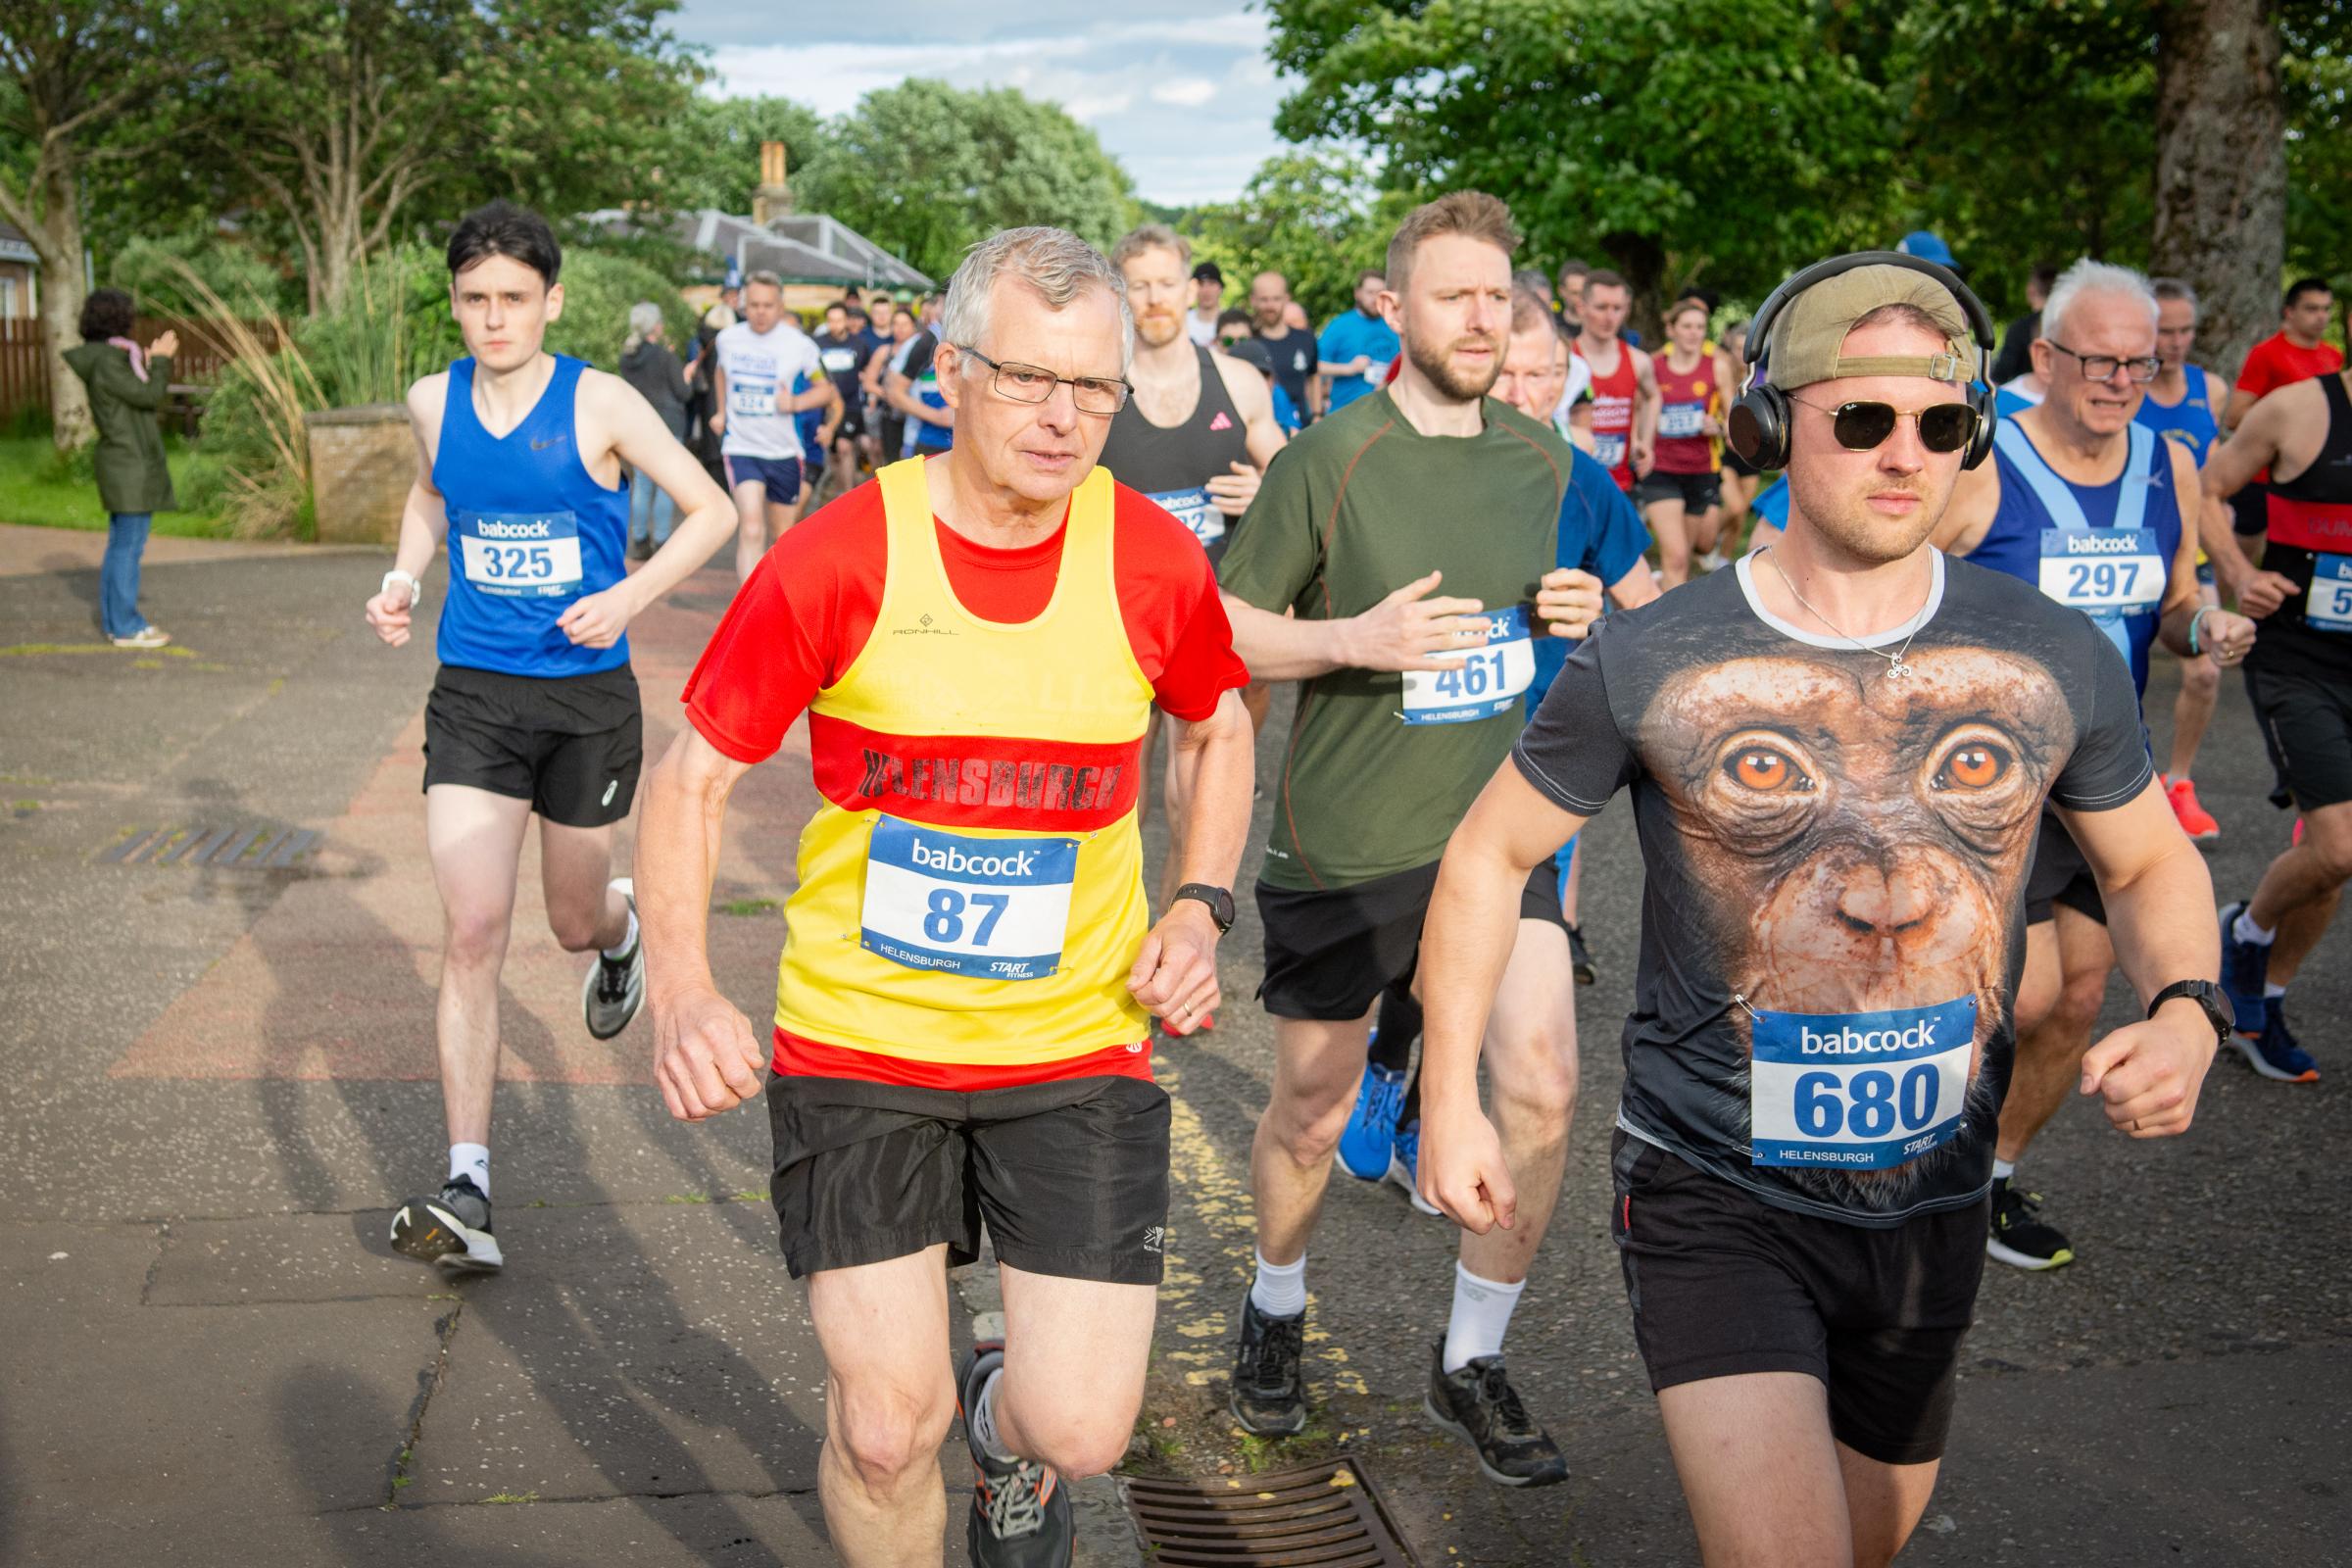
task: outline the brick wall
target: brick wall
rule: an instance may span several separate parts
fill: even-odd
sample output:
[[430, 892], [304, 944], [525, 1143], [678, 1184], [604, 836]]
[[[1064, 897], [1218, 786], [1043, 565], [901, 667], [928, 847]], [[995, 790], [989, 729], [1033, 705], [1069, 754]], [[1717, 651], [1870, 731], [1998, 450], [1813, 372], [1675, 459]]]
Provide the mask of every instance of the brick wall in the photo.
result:
[[404, 404], [377, 404], [306, 415], [318, 541], [325, 543], [396, 543], [405, 500], [416, 470], [416, 449]]

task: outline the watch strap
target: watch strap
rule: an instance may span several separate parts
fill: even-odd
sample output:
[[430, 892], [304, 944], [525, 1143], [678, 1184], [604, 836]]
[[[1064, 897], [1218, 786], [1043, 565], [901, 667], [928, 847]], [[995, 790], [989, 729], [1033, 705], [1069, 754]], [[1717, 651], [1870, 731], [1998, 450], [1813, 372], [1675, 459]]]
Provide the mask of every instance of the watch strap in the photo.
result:
[[1190, 898], [1208, 906], [1213, 920], [1221, 934], [1229, 931], [1235, 920], [1235, 906], [1230, 890], [1206, 884], [1187, 883], [1176, 889], [1170, 903]]
[[2163, 988], [2150, 1001], [2146, 1015], [2152, 1018], [2161, 1007], [2171, 1001], [2185, 998], [2195, 1001], [2205, 1012], [2219, 1039], [2226, 1044], [2233, 1028], [2233, 1013], [2226, 994], [2216, 982], [2197, 979], [2189, 979], [2175, 982]]

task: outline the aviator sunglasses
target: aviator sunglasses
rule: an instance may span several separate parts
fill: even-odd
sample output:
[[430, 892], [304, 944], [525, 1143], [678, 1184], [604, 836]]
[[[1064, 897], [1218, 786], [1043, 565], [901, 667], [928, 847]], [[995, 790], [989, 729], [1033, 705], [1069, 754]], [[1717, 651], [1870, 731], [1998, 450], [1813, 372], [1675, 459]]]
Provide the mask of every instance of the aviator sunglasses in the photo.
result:
[[1831, 415], [1833, 435], [1839, 445], [1850, 451], [1871, 451], [1890, 437], [1900, 417], [1914, 418], [1922, 445], [1931, 452], [1948, 454], [1965, 449], [1975, 435], [1980, 417], [1978, 410], [1966, 402], [1943, 402], [1911, 411], [1899, 411], [1886, 402], [1856, 400], [1832, 407], [1794, 398], [1789, 400]]

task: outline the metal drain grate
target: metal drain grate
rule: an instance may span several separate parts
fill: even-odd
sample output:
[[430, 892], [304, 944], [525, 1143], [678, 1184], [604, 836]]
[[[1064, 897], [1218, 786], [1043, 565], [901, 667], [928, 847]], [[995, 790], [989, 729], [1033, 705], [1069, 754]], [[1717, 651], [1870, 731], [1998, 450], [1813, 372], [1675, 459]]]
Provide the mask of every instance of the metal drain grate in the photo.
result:
[[215, 869], [279, 869], [291, 867], [315, 850], [320, 838], [317, 831], [266, 825], [243, 827], [205, 828], [174, 826], [134, 830], [97, 857], [104, 863], [156, 865], [201, 865]]
[[1244, 1565], [1296, 1568], [1415, 1568], [1417, 1560], [1398, 1533], [1362, 1469], [1345, 1458], [1298, 1469], [1230, 1478], [1190, 1479], [1131, 1477], [1124, 1480], [1129, 1509], [1144, 1537], [1155, 1568], [1240, 1568]]

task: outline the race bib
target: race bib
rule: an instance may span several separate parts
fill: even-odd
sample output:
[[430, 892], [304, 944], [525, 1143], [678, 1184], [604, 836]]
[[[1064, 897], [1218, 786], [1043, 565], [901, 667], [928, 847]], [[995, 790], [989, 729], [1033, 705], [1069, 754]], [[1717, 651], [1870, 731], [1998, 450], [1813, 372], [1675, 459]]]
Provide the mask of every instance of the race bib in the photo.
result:
[[2352, 632], [2352, 557], [2328, 554], [2316, 554], [2314, 560], [2312, 579], [2304, 599], [2304, 624], [2312, 629], [2339, 633]]
[[1363, 378], [1368, 386], [1377, 389], [1385, 383], [1392, 361], [1371, 361], [1363, 373]]
[[581, 591], [582, 560], [576, 517], [572, 512], [487, 514], [452, 510], [452, 527], [458, 549], [458, 565], [467, 583], [480, 592], [505, 597], [567, 597]]
[[2113, 611], [2133, 614], [2152, 612], [2160, 604], [2169, 574], [2152, 530], [2097, 531], [2047, 529], [2042, 531], [2039, 586], [2046, 596], [2084, 612]]
[[777, 412], [777, 391], [775, 382], [729, 377], [728, 386], [729, 415], [737, 416], [761, 417], [773, 416]]
[[1030, 980], [1054, 974], [1064, 946], [1079, 842], [1071, 838], [985, 838], [964, 836], [884, 815], [875, 823], [869, 849], [861, 925], [861, 947], [905, 967], [982, 979]]
[[1670, 438], [1689, 438], [1701, 436], [1704, 432], [1705, 405], [1698, 403], [1670, 403], [1663, 406], [1658, 430], [1659, 436]]
[[1596, 432], [1592, 436], [1594, 458], [1605, 466], [1613, 468], [1623, 466], [1627, 461], [1628, 437], [1624, 432]]
[[1488, 613], [1489, 640], [1485, 647], [1468, 654], [1460, 667], [1434, 671], [1406, 671], [1403, 675], [1404, 708], [1399, 716], [1407, 725], [1473, 721], [1515, 709], [1534, 678], [1535, 659], [1526, 607], [1517, 606]]
[[855, 348], [845, 346], [827, 347], [820, 351], [820, 362], [825, 370], [836, 375], [854, 371], [858, 364]]
[[1963, 1120], [1978, 1004], [1973, 996], [1931, 1007], [1851, 1014], [1754, 1013], [1752, 1028], [1751, 1113], [1752, 1162], [1757, 1165], [1884, 1169], [1903, 1164], [1953, 1138]]
[[1213, 504], [1203, 488], [1195, 488], [1152, 494], [1148, 498], [1182, 521], [1204, 546], [1223, 538], [1227, 531], [1227, 517]]

